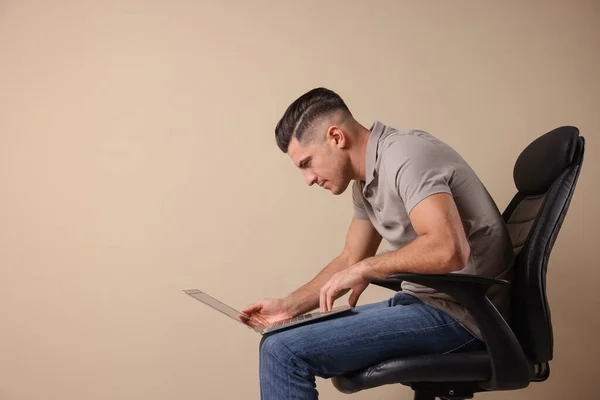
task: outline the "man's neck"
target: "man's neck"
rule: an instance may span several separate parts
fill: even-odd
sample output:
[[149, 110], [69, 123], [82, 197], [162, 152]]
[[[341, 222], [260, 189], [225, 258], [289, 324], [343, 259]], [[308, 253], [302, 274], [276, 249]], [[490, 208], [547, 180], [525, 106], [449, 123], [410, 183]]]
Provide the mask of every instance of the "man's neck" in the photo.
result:
[[356, 136], [357, 138], [355, 149], [352, 155], [354, 175], [353, 179], [362, 181], [366, 181], [366, 163], [368, 143], [371, 131], [364, 127], [360, 125], [360, 130]]

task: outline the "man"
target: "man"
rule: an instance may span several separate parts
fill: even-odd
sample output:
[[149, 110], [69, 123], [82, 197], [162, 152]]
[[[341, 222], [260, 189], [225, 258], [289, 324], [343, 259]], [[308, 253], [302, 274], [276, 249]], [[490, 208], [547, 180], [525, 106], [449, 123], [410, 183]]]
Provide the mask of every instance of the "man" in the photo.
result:
[[[335, 300], [350, 291], [349, 303], [353, 308], [370, 281], [396, 273], [444, 274], [456, 272], [507, 279], [513, 258], [511, 242], [499, 211], [485, 188], [471, 168], [452, 148], [428, 133], [416, 130], [400, 131], [376, 121], [369, 130], [357, 122], [340, 96], [326, 88], [316, 88], [302, 95], [288, 107], [275, 129], [277, 143], [301, 171], [308, 186], [316, 184], [336, 195], [344, 192], [352, 180], [354, 212], [343, 251], [311, 281], [284, 299], [262, 299], [242, 311], [266, 323], [302, 314], [319, 307], [321, 311], [331, 310]], [[419, 285], [404, 282], [401, 291], [387, 301], [355, 307], [353, 313], [264, 336], [260, 346], [260, 379], [262, 400], [317, 399], [315, 376], [328, 378], [365, 367], [393, 357], [475, 350], [484, 347], [480, 331], [469, 313], [449, 296]], [[498, 288], [488, 294], [498, 309], [506, 315], [508, 305], [507, 288]], [[383, 237], [395, 250], [375, 256]]]

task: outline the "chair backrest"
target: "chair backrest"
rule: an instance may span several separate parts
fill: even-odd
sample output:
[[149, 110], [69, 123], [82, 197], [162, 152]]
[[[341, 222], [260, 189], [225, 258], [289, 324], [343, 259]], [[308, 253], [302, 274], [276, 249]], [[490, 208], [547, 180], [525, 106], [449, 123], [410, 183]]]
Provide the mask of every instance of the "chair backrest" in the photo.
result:
[[571, 201], [583, 160], [585, 141], [576, 127], [565, 126], [552, 130], [534, 141], [519, 155], [514, 168], [514, 179], [518, 192], [504, 211], [503, 216], [512, 240], [515, 255], [512, 290], [510, 324], [528, 357], [533, 364], [542, 364], [553, 358], [553, 338], [550, 312], [546, 295], [546, 273], [549, 256]]

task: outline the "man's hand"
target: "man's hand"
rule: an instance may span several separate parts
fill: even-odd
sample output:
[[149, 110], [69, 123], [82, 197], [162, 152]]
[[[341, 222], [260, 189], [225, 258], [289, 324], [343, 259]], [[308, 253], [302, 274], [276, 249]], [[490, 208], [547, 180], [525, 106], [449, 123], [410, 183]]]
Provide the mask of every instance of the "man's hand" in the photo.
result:
[[266, 326], [277, 321], [293, 317], [293, 316], [287, 309], [283, 299], [264, 299], [251, 304], [242, 310], [242, 313], [246, 314], [256, 321]]
[[333, 275], [322, 287], [320, 291], [320, 312], [332, 311], [334, 301], [345, 294], [351, 289], [353, 290], [349, 298], [349, 305], [354, 308], [360, 296], [370, 282], [365, 276], [366, 266], [361, 262], [352, 266]]

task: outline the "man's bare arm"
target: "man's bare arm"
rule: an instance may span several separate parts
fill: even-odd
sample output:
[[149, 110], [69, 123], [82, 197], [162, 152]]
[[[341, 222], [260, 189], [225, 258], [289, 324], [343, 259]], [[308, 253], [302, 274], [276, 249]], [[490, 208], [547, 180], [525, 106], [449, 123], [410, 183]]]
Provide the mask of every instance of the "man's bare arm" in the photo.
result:
[[353, 265], [368, 257], [374, 256], [381, 242], [382, 238], [369, 221], [353, 218], [348, 231], [345, 245], [342, 253], [326, 266], [314, 279], [291, 294], [284, 299], [285, 308], [293, 315], [299, 315], [319, 307], [319, 292], [323, 284], [327, 282], [332, 275]]
[[382, 279], [391, 274], [403, 272], [427, 274], [443, 274], [458, 271], [466, 266], [470, 253], [470, 248], [466, 238], [461, 219], [453, 199], [449, 194], [442, 193], [433, 195], [425, 199], [412, 210], [410, 216], [411, 222], [417, 234], [417, 238], [399, 250], [383, 254], [364, 260], [366, 275], [369, 280]]
[[332, 309], [334, 301], [352, 288], [352, 292], [348, 300], [352, 308], [356, 305], [358, 298], [372, 280], [377, 279], [382, 279], [389, 275], [403, 272], [427, 274], [443, 274], [461, 270], [467, 264], [470, 253], [470, 249], [458, 211], [452, 197], [445, 193], [440, 193], [428, 197], [419, 203], [410, 213], [411, 222], [418, 236], [412, 242], [398, 250], [367, 258], [344, 270], [336, 272], [321, 288], [319, 301], [320, 311], [328, 311]]

